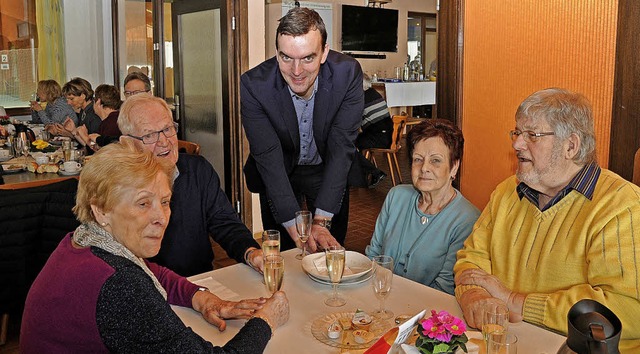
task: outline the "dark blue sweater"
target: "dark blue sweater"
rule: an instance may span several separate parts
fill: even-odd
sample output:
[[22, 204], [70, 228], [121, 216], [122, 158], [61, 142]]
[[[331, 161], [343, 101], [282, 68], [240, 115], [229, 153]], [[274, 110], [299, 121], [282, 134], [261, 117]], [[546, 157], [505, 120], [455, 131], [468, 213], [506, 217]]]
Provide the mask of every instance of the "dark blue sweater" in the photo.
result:
[[226, 196], [220, 187], [220, 179], [212, 165], [201, 156], [180, 154], [177, 164], [179, 175], [174, 184], [171, 206], [172, 213], [167, 227], [159, 254], [150, 260], [170, 269], [183, 276], [189, 276], [212, 270], [214, 255], [209, 239], [209, 235], [223, 248], [229, 256], [238, 262], [242, 262], [246, 249], [250, 247], [260, 247], [253, 238], [251, 233], [242, 222]]

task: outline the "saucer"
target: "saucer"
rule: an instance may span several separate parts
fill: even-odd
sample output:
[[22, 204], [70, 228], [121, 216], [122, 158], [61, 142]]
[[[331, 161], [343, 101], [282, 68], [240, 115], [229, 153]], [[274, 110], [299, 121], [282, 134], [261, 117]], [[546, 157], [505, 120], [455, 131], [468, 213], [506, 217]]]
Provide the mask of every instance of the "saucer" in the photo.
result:
[[2, 165], [2, 167], [5, 175], [6, 174], [10, 174], [19, 173], [25, 170], [24, 165]]
[[61, 169], [57, 172], [61, 175], [66, 176], [73, 176], [78, 175], [81, 173], [82, 169], [82, 167], [76, 171], [72, 172], [68, 172], [62, 169]]

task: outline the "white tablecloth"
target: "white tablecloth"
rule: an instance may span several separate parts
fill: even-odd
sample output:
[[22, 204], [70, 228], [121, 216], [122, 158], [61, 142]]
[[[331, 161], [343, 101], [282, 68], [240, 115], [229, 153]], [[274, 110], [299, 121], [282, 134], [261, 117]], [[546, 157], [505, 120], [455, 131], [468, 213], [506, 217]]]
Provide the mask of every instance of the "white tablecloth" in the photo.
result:
[[404, 107], [426, 105], [436, 105], [436, 82], [428, 81], [422, 82], [412, 82], [390, 83], [385, 83], [386, 99], [388, 107]]
[[[285, 276], [283, 286], [289, 300], [291, 312], [289, 322], [276, 330], [264, 353], [290, 353], [294, 354], [343, 353], [347, 352], [324, 344], [314, 338], [311, 332], [311, 324], [316, 318], [330, 313], [354, 311], [359, 308], [370, 312], [378, 308], [378, 302], [374, 295], [369, 281], [360, 284], [340, 287], [339, 292], [348, 300], [345, 306], [334, 308], [325, 305], [324, 300], [331, 294], [331, 287], [311, 280], [302, 269], [300, 260], [294, 258], [299, 249], [282, 252], [285, 259]], [[454, 297], [409, 280], [395, 276], [391, 293], [386, 302], [386, 307], [393, 311], [395, 315], [406, 314], [413, 315], [424, 309], [446, 310], [457, 316], [463, 316]], [[267, 295], [261, 275], [242, 263], [194, 276], [189, 280], [211, 286], [212, 291], [229, 300], [237, 300], [241, 298], [255, 298]], [[510, 328], [518, 337], [518, 354], [555, 353], [564, 341], [564, 337], [526, 323], [513, 324]], [[217, 345], [222, 345], [234, 336], [244, 324], [244, 320], [227, 320], [227, 329], [222, 333], [202, 319], [201, 315], [191, 309], [173, 306], [174, 310], [187, 326], [206, 339]]]

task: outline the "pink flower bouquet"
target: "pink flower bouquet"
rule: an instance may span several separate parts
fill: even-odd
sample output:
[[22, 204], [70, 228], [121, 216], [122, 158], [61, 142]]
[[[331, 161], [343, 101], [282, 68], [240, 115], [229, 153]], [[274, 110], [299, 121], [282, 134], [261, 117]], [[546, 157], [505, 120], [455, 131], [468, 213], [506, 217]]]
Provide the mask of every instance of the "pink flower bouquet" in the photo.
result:
[[420, 325], [417, 330], [419, 336], [416, 342], [416, 346], [421, 352], [426, 354], [447, 353], [453, 353], [459, 346], [466, 354], [467, 350], [465, 343], [469, 340], [465, 334], [466, 328], [465, 323], [460, 319], [452, 315], [445, 311], [436, 312], [435, 310], [431, 310], [431, 316], [421, 321]]

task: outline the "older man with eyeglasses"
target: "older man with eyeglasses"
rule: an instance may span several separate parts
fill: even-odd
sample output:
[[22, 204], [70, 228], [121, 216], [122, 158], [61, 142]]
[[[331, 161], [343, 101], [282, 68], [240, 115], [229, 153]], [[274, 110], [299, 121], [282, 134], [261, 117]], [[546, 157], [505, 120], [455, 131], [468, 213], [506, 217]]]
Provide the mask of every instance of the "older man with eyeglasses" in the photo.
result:
[[462, 250], [458, 252], [454, 268], [457, 299], [470, 326], [481, 328], [483, 307], [507, 304], [512, 322], [521, 320], [567, 334], [567, 314], [572, 305], [582, 299], [593, 299], [610, 308], [622, 321], [621, 352], [640, 353], [640, 328], [637, 324], [640, 312], [640, 188], [608, 170], [600, 168], [596, 162], [595, 139], [591, 106], [584, 96], [562, 89], [553, 88], [537, 92], [525, 99], [516, 112], [516, 129], [510, 132], [512, 142], [518, 161], [516, 174], [498, 185]]
[[173, 195], [171, 202], [171, 215], [159, 254], [151, 260], [173, 270], [180, 275], [188, 276], [211, 270], [214, 256], [209, 239], [209, 235], [226, 251], [229, 256], [239, 262], [245, 262], [255, 269], [262, 269], [262, 252], [248, 229], [242, 222], [221, 188], [219, 176], [209, 162], [200, 156], [178, 153], [177, 125], [173, 121], [170, 109], [164, 100], [150, 95], [133, 95], [122, 104], [117, 124], [123, 135], [121, 139], [135, 139], [146, 149], [152, 151], [157, 158], [165, 158], [176, 164], [178, 173], [174, 182]]

